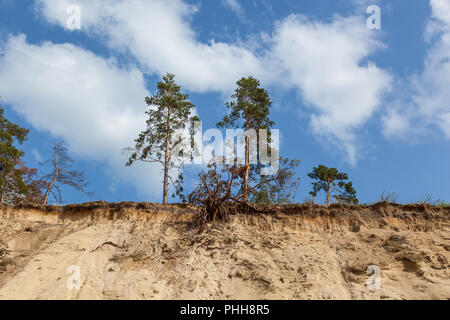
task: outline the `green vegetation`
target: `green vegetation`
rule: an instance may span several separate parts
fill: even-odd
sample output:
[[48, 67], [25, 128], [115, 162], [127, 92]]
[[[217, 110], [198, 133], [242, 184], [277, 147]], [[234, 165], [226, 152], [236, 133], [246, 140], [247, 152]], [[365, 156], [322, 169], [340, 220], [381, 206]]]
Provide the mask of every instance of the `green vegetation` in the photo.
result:
[[65, 154], [67, 150], [60, 142], [54, 147], [55, 157], [41, 165], [52, 162], [53, 170], [49, 173], [38, 179], [38, 170], [34, 168], [28, 168], [23, 161], [24, 152], [17, 148], [16, 144], [21, 145], [27, 140], [29, 130], [11, 122], [5, 118], [3, 108], [0, 107], [0, 204], [21, 205], [29, 203], [42, 203], [46, 205], [50, 194], [53, 194], [58, 203], [61, 203], [61, 191], [58, 184], [66, 184], [86, 193], [84, 190], [86, 184], [82, 172], [68, 170], [73, 160]]
[[[246, 201], [249, 195], [248, 193], [250, 173], [254, 174], [258, 169], [258, 165], [250, 165], [250, 139], [249, 130], [255, 130], [257, 135], [260, 129], [270, 129], [275, 123], [269, 119], [270, 112], [270, 108], [272, 104], [268, 93], [265, 89], [261, 88], [258, 80], [252, 77], [242, 78], [236, 83], [237, 87], [232, 97], [233, 101], [227, 102], [226, 107], [230, 112], [216, 125], [221, 128], [242, 128], [247, 133], [245, 137], [245, 163], [244, 167], [242, 188], [243, 200]], [[259, 192], [265, 194], [256, 195], [254, 199], [261, 199], [268, 198], [268, 190], [260, 189]]]
[[5, 118], [3, 108], [0, 107], [0, 203], [16, 205], [29, 200], [34, 196], [35, 186], [33, 183], [33, 178], [36, 173], [36, 169], [27, 168], [22, 160], [24, 152], [15, 146], [16, 143], [20, 145], [27, 140], [29, 130], [11, 122]]
[[20, 160], [24, 153], [15, 146], [14, 143], [22, 144], [27, 138], [29, 130], [23, 128], [18, 125], [11, 122], [4, 117], [4, 110], [0, 107], [0, 178], [0, 203], [14, 203], [16, 197], [27, 195], [28, 190], [23, 178], [23, 173], [20, 167]]
[[280, 157], [280, 167], [278, 172], [275, 176], [275, 179], [269, 181], [266, 177], [258, 176], [261, 178], [255, 183], [260, 184], [256, 188], [249, 192], [249, 201], [258, 204], [289, 204], [295, 197], [300, 184], [300, 178], [296, 176], [295, 169], [300, 165], [300, 160], [294, 159], [291, 160], [287, 158]]
[[[278, 173], [270, 177], [264, 176], [260, 173], [263, 166], [260, 161], [256, 164], [250, 164], [250, 131], [253, 130], [259, 143], [262, 138], [259, 130], [263, 129], [267, 130], [267, 143], [271, 142], [271, 129], [275, 123], [270, 118], [270, 110], [272, 103], [267, 90], [260, 87], [260, 82], [253, 77], [244, 77], [236, 82], [236, 88], [231, 100], [225, 104], [230, 113], [224, 117], [223, 120], [217, 123], [217, 128], [223, 128], [244, 129], [247, 134], [245, 136], [245, 159], [243, 166], [234, 166], [240, 173], [239, 180], [236, 184], [240, 186], [240, 190], [234, 191], [234, 197], [257, 204], [284, 204], [289, 203], [295, 196], [301, 179], [295, 177], [295, 171], [301, 160], [279, 157], [280, 167]], [[267, 146], [268, 150], [271, 154], [278, 154], [279, 150], [274, 149]]]
[[[167, 204], [170, 185], [175, 189], [174, 197], [178, 196], [183, 202], [189, 202], [200, 207], [198, 218], [203, 223], [218, 219], [226, 220], [233, 206], [249, 212], [270, 212], [270, 208], [279, 205], [291, 203], [296, 196], [301, 180], [295, 174], [301, 160], [282, 157], [279, 150], [272, 143], [275, 136], [271, 114], [272, 101], [267, 90], [261, 87], [260, 82], [253, 77], [244, 77], [236, 82], [236, 88], [230, 99], [226, 104], [227, 113], [215, 126], [221, 129], [233, 129], [245, 134], [237, 137], [245, 139], [242, 159], [237, 155], [225, 164], [209, 163], [205, 169], [199, 172], [197, 185], [185, 189], [182, 162], [178, 161], [178, 157], [193, 159], [192, 150], [196, 151], [197, 147], [192, 137], [196, 129], [194, 122], [200, 120], [195, 114], [194, 106], [176, 82], [173, 74], [167, 73], [157, 84], [157, 94], [144, 98], [148, 107], [145, 130], [138, 134], [134, 147], [125, 149], [130, 153], [126, 165], [130, 166], [137, 161], [156, 163], [162, 166], [163, 176], [163, 203]], [[68, 156], [68, 150], [61, 141], [53, 147], [53, 157], [40, 165], [49, 165], [50, 169], [39, 178], [37, 169], [27, 167], [23, 160], [24, 152], [18, 148], [27, 140], [29, 130], [11, 122], [4, 116], [4, 109], [0, 107], [0, 204], [19, 205], [30, 203], [40, 203], [47, 205], [51, 196], [55, 203], [62, 203], [62, 185], [69, 186], [85, 194], [90, 195], [85, 189], [87, 185], [83, 171], [71, 170], [74, 160]], [[306, 198], [305, 203], [314, 204], [319, 193], [325, 192], [328, 207], [332, 202], [351, 204], [359, 204], [356, 191], [347, 174], [320, 164], [306, 175], [312, 180], [311, 198]], [[261, 157], [267, 149], [267, 155], [263, 158], [279, 159], [278, 169], [271, 176], [263, 174], [268, 165]], [[428, 194], [416, 203], [447, 207], [450, 203], [437, 199]], [[380, 198], [380, 202], [397, 203], [398, 194], [384, 191]], [[2, 247], [0, 252], [2, 257], [8, 252]], [[184, 133], [189, 133], [190, 139], [185, 139]], [[256, 138], [256, 151], [254, 144]]]
[[[197, 207], [197, 220], [200, 224], [204, 225], [209, 222], [219, 220], [226, 221], [232, 211], [260, 213], [263, 212], [273, 212], [272, 207], [280, 203], [270, 202], [270, 198], [261, 199], [260, 203], [271, 204], [271, 206], [256, 206], [251, 202], [244, 200], [245, 193], [243, 191], [242, 186], [244, 167], [236, 165], [230, 166], [223, 166], [221, 170], [218, 169], [216, 163], [208, 165], [208, 171], [200, 173], [199, 178], [200, 182], [189, 196], [189, 202]], [[297, 164], [297, 162], [287, 161], [283, 161], [282, 164], [276, 174], [261, 179], [261, 181], [251, 186], [247, 189], [247, 193], [251, 193], [256, 190], [260, 190], [263, 185], [267, 188], [273, 187], [277, 189], [287, 181], [290, 181], [294, 175], [293, 169]], [[282, 199], [286, 196], [284, 189], [279, 193], [285, 196]]]
[[[150, 108], [145, 112], [148, 115], [147, 128], [139, 134], [139, 137], [135, 140], [136, 144], [133, 152], [131, 154], [127, 166], [131, 165], [136, 161], [140, 161], [158, 163], [162, 165], [164, 174], [163, 187], [163, 202], [165, 205], [168, 201], [168, 192], [169, 180], [175, 187], [179, 184], [177, 181], [183, 181], [182, 172], [176, 182], [170, 174], [180, 167], [175, 163], [174, 158], [188, 146], [183, 146], [183, 140], [181, 136], [175, 136], [176, 130], [185, 129], [191, 121], [200, 120], [192, 114], [194, 106], [189, 100], [189, 95], [181, 93], [181, 87], [175, 83], [173, 74], [168, 74], [157, 84], [158, 92], [155, 96], [146, 97], [145, 101]], [[133, 150], [129, 148], [126, 150]]]
[[318, 167], [314, 167], [312, 172], [308, 173], [308, 176], [314, 181], [312, 184], [314, 189], [309, 193], [315, 198], [320, 191], [325, 191], [327, 196], [326, 199], [326, 203], [329, 207], [332, 196], [338, 203], [355, 204], [359, 204], [358, 200], [356, 197], [356, 191], [353, 186], [352, 182], [348, 181], [348, 174], [340, 172], [335, 168], [329, 168], [323, 165], [319, 165]]
[[[231, 101], [226, 104], [229, 114], [224, 117], [222, 121], [217, 123], [217, 128], [224, 128], [243, 129], [245, 133], [245, 158], [242, 162], [235, 156], [233, 165], [225, 164], [219, 168], [214, 158], [207, 168], [199, 174], [199, 182], [190, 194], [186, 196], [179, 189], [177, 193], [183, 201], [188, 201], [199, 208], [197, 218], [201, 224], [216, 220], [227, 220], [230, 212], [237, 207], [242, 211], [260, 212], [267, 209], [261, 209], [253, 204], [270, 204], [275, 205], [288, 203], [295, 197], [300, 181], [295, 175], [295, 171], [299, 164], [300, 160], [279, 157], [279, 164], [277, 172], [269, 176], [262, 175], [263, 165], [260, 161], [256, 164], [250, 162], [251, 150], [251, 132], [257, 140], [259, 146], [265, 137], [260, 136], [260, 129], [265, 129], [267, 133], [267, 144], [271, 141], [270, 128], [275, 124], [270, 118], [271, 101], [267, 91], [260, 87], [259, 81], [252, 77], [239, 79]], [[266, 146], [269, 155], [278, 155], [280, 150]]]

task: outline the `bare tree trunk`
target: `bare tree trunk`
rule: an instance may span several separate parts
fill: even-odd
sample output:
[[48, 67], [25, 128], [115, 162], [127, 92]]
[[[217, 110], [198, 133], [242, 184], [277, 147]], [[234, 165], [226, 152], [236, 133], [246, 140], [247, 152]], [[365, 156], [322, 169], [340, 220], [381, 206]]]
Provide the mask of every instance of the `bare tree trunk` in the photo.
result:
[[248, 129], [249, 131], [248, 118], [247, 121], [246, 129], [245, 146], [245, 164], [244, 183], [243, 190], [244, 194], [243, 201], [247, 201], [248, 196], [247, 191], [248, 193], [248, 180], [250, 168], [249, 160], [250, 162], [249, 155], [249, 143], [250, 145], [249, 138], [249, 134]]
[[57, 162], [58, 160], [58, 152], [56, 152], [55, 155], [54, 165], [55, 169], [55, 174], [49, 184], [48, 188], [47, 188], [44, 200], [43, 205], [47, 205], [49, 195], [53, 186], [53, 185], [55, 182], [59, 173], [59, 170]]
[[328, 185], [327, 196], [327, 206], [331, 205], [330, 204], [330, 197], [331, 189], [331, 185], [330, 181], [328, 181]]
[[168, 187], [169, 167], [169, 153], [170, 133], [170, 106], [168, 107], [167, 128], [166, 140], [165, 151], [164, 172], [163, 191], [163, 204], [167, 204], [168, 202]]
[[164, 172], [163, 189], [163, 204], [167, 204], [168, 200], [168, 171], [167, 154], [167, 149], [166, 151], [165, 161]]

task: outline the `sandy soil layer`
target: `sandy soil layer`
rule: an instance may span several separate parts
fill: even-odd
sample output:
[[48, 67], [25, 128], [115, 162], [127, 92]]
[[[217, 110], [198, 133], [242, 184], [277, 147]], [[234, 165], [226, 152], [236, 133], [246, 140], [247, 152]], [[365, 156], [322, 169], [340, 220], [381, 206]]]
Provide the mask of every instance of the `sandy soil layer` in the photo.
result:
[[[235, 215], [230, 223], [212, 225], [201, 234], [192, 224], [191, 210], [184, 206], [166, 206], [151, 204], [113, 204], [98, 203], [79, 206], [53, 207], [2, 208], [0, 215], [0, 240], [6, 244], [10, 252], [0, 268], [0, 299], [450, 299], [450, 238], [449, 225], [450, 209], [427, 206], [405, 206], [382, 204], [366, 207], [333, 206], [329, 207], [300, 205], [284, 207], [275, 215]], [[367, 281], [378, 275], [367, 275], [367, 268], [372, 265], [379, 269], [378, 282], [369, 282], [380, 288], [368, 288]], [[79, 289], [75, 280], [79, 269]]]

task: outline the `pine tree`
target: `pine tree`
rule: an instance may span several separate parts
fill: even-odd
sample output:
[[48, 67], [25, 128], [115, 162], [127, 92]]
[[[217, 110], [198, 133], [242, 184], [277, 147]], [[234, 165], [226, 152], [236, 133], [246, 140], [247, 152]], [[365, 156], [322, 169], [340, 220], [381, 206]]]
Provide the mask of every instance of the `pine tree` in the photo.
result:
[[250, 160], [250, 141], [249, 130], [254, 128], [258, 134], [259, 129], [269, 129], [273, 126], [274, 122], [269, 119], [270, 109], [272, 103], [269, 96], [268, 92], [264, 89], [260, 87], [260, 82], [256, 79], [252, 77], [243, 78], [236, 82], [237, 86], [232, 97], [232, 101], [227, 102], [226, 106], [229, 110], [229, 114], [224, 117], [222, 121], [217, 124], [218, 127], [225, 128], [242, 128], [246, 131], [245, 142], [245, 161], [243, 178], [242, 192], [244, 196], [242, 200], [247, 201], [248, 196], [250, 169], [251, 171]]
[[14, 144], [15, 143], [21, 144], [26, 141], [29, 130], [11, 122], [4, 117], [4, 110], [0, 106], [0, 203], [8, 203], [13, 204], [13, 198], [19, 195], [25, 195], [27, 192], [27, 187], [22, 176], [23, 172], [19, 166], [20, 158], [24, 155], [23, 151], [18, 149]]
[[294, 159], [291, 160], [287, 158], [280, 157], [279, 161], [280, 163], [278, 171], [276, 175], [276, 179], [267, 180], [265, 177], [259, 176], [259, 187], [249, 192], [250, 202], [258, 204], [288, 204], [295, 198], [300, 182], [300, 178], [296, 176], [295, 169], [300, 165], [300, 160]]
[[308, 173], [308, 177], [315, 181], [312, 183], [313, 189], [310, 193], [313, 197], [317, 196], [318, 192], [325, 191], [327, 195], [327, 199], [326, 202], [329, 207], [332, 196], [339, 202], [353, 204], [357, 204], [356, 192], [351, 181], [347, 182], [349, 176], [345, 173], [340, 172], [335, 168], [329, 168], [323, 165], [319, 165], [318, 167], [314, 167], [312, 172]]
[[44, 196], [41, 190], [46, 190], [47, 184], [44, 180], [36, 179], [38, 172], [36, 168], [31, 168], [27, 167], [23, 161], [19, 160], [17, 163], [17, 168], [22, 178], [23, 183], [26, 184], [24, 188], [25, 192], [19, 192], [15, 191], [14, 184], [9, 190], [9, 194], [8, 198], [11, 204], [16, 205], [20, 205], [32, 203], [39, 204], [43, 202]]
[[126, 165], [130, 166], [136, 161], [142, 161], [161, 164], [163, 168], [163, 202], [165, 205], [168, 201], [168, 196], [169, 180], [174, 186], [178, 183], [172, 179], [171, 170], [179, 167], [175, 164], [175, 160], [183, 146], [184, 140], [182, 136], [176, 136], [176, 131], [186, 128], [190, 123], [199, 118], [192, 115], [194, 106], [189, 100], [189, 96], [181, 92], [181, 87], [175, 83], [173, 74], [168, 73], [157, 85], [158, 91], [156, 95], [150, 97], [146, 97], [145, 101], [150, 108], [146, 113], [148, 115], [147, 128], [139, 134], [139, 137], [135, 140], [136, 144], [134, 150], [129, 159]]

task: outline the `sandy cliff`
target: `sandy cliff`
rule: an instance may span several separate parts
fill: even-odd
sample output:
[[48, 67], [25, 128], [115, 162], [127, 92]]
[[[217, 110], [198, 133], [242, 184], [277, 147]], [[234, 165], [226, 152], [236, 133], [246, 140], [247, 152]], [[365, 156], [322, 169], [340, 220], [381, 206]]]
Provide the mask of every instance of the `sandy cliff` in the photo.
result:
[[[0, 270], [0, 299], [450, 299], [450, 236], [449, 227], [450, 209], [423, 205], [397, 205], [381, 204], [357, 207], [334, 205], [328, 208], [322, 206], [294, 205], [284, 207], [275, 215], [235, 215], [229, 224], [216, 224], [200, 234], [192, 224], [192, 211], [188, 206], [126, 203], [112, 204], [100, 202], [62, 207], [45, 207], [1, 208], [0, 213], [0, 238], [10, 249], [9, 260]], [[365, 273], [370, 264], [380, 268], [379, 289], [369, 289], [366, 284], [370, 276]], [[67, 287], [76, 274], [79, 267], [79, 289]]]

